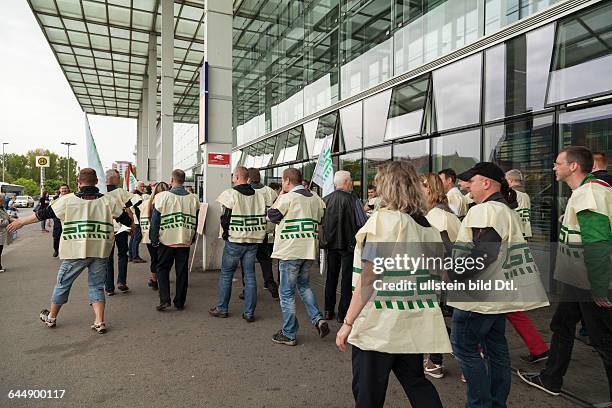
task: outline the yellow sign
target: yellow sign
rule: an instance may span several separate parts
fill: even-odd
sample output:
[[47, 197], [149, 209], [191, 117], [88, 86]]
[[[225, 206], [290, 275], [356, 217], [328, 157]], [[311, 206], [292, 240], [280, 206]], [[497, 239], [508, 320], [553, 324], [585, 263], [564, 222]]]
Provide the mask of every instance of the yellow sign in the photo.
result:
[[50, 165], [50, 163], [49, 156], [36, 156], [36, 167], [49, 167]]

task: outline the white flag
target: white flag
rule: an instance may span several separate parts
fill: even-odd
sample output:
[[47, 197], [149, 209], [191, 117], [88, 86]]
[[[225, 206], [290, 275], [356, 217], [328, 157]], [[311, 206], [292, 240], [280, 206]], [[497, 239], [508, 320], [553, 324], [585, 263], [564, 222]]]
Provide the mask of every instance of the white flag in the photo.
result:
[[99, 156], [93, 136], [90, 127], [87, 115], [85, 112], [85, 129], [86, 133], [85, 138], [86, 138], [85, 143], [87, 154], [87, 162], [86, 166], [95, 170], [98, 178], [98, 182], [97, 186], [101, 193], [106, 193], [105, 175]]
[[334, 175], [331, 151], [332, 147], [332, 137], [328, 136], [325, 140], [314, 171], [312, 181], [317, 184], [322, 188], [322, 198], [333, 192], [335, 187], [333, 179]]

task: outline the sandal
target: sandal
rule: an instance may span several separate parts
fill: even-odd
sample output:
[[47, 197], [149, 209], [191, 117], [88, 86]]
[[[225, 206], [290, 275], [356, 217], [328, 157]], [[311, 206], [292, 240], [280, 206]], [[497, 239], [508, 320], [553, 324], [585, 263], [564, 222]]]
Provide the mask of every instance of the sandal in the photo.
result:
[[107, 332], [107, 330], [104, 322], [95, 322], [93, 323], [95, 324], [91, 325], [91, 329], [96, 331], [99, 334], [103, 334]]
[[49, 317], [50, 311], [46, 309], [43, 309], [40, 313], [39, 317], [42, 322], [49, 328], [52, 328], [56, 326], [56, 318], [53, 318]]

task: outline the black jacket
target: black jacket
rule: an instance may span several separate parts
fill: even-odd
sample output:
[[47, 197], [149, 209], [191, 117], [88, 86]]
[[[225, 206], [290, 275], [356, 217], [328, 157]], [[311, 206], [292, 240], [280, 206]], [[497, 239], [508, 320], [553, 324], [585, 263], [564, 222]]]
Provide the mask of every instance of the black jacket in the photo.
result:
[[610, 174], [605, 170], [600, 170], [592, 172], [593, 176], [598, 179], [604, 181], [612, 186], [612, 175]]
[[322, 229], [320, 237], [320, 246], [323, 249], [340, 250], [354, 250], [355, 244], [355, 236], [359, 228], [356, 221], [355, 211], [356, 199], [351, 193], [341, 190], [337, 190], [323, 198], [326, 205], [325, 215], [322, 221]]

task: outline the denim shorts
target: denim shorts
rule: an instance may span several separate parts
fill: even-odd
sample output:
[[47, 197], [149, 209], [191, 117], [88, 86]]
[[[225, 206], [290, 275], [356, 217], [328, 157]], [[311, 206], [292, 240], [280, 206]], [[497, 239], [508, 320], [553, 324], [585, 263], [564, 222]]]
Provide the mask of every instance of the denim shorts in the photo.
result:
[[90, 257], [82, 259], [65, 259], [60, 266], [57, 276], [57, 281], [53, 291], [51, 302], [59, 305], [67, 303], [71, 288], [73, 283], [83, 270], [88, 269], [88, 296], [90, 304], [105, 301], [104, 288], [106, 276], [107, 262], [107, 258], [96, 258]]

